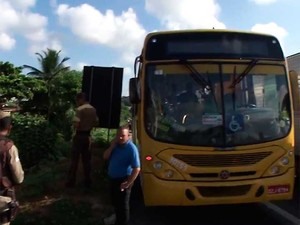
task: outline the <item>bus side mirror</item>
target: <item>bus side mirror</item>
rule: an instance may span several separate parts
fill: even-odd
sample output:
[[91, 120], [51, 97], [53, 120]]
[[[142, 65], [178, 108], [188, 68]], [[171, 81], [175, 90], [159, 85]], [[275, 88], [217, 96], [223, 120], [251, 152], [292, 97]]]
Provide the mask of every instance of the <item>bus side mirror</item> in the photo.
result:
[[140, 101], [140, 87], [138, 78], [131, 78], [129, 81], [129, 99], [132, 104], [138, 104]]

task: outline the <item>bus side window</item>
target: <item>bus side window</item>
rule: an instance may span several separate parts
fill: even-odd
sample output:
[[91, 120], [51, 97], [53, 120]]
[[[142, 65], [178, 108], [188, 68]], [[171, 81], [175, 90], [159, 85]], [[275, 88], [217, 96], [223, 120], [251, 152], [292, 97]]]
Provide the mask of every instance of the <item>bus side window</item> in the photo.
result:
[[285, 115], [286, 112], [289, 119], [291, 116], [290, 98], [288, 93], [286, 93], [282, 100], [281, 108], [281, 112], [282, 116], [286, 116]]
[[285, 98], [289, 98], [287, 96], [287, 89], [285, 85], [281, 85], [278, 91], [278, 94], [280, 107], [281, 112], [284, 108], [288, 107], [286, 105], [287, 103], [285, 99]]

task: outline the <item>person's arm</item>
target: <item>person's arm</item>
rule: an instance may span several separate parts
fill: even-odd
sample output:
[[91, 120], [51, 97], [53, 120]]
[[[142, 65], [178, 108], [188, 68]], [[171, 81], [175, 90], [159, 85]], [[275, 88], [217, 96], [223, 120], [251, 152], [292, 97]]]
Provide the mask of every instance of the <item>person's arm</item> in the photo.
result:
[[76, 109], [76, 113], [73, 119], [73, 127], [75, 131], [78, 129], [80, 122], [80, 110]]
[[9, 163], [12, 176], [13, 181], [15, 184], [19, 184], [23, 182], [24, 178], [24, 172], [20, 161], [17, 147], [14, 144], [9, 151], [10, 157], [10, 161]]
[[104, 160], [108, 160], [110, 157], [113, 150], [116, 146], [117, 142], [116, 137], [111, 143], [109, 148], [106, 149], [103, 154], [103, 158]]
[[76, 131], [78, 129], [79, 125], [79, 121], [73, 121], [73, 130]]
[[132, 147], [133, 152], [132, 159], [131, 163], [132, 171], [130, 175], [126, 181], [122, 183], [121, 182], [120, 188], [122, 192], [123, 190], [131, 187], [134, 183], [134, 182], [138, 176], [140, 171], [140, 162], [139, 155], [137, 147], [133, 144]]
[[140, 167], [136, 168], [133, 168], [131, 175], [128, 177], [127, 181], [123, 182], [120, 187], [122, 191], [123, 190], [126, 189], [130, 187], [134, 184], [134, 182], [138, 176], [140, 171]]

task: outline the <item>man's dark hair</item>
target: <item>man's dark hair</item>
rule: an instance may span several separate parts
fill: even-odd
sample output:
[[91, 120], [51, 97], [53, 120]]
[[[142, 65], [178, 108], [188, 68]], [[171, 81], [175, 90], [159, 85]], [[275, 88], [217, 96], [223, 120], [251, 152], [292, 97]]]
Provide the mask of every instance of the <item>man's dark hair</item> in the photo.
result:
[[86, 94], [82, 92], [80, 94], [79, 92], [76, 96], [77, 101], [78, 99], [87, 100]]
[[128, 124], [120, 126], [119, 125], [118, 131], [126, 130], [130, 131], [130, 128]]
[[11, 117], [5, 117], [1, 119], [0, 120], [0, 131], [2, 131], [8, 129], [9, 129], [10, 126], [12, 122]]

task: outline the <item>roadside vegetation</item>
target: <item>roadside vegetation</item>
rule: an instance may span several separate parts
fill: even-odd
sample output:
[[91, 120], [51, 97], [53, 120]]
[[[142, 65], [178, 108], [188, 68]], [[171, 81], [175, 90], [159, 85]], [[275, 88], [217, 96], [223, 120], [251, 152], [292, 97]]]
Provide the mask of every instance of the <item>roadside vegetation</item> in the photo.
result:
[[[63, 64], [69, 60], [68, 56], [60, 60], [60, 51], [48, 49], [36, 55], [41, 68], [36, 68], [29, 65], [17, 67], [9, 62], [0, 62], [0, 108], [13, 109], [13, 128], [11, 136], [19, 150], [20, 157], [25, 171], [25, 178], [24, 183], [17, 187], [17, 197], [21, 204], [21, 211], [12, 225], [31, 224], [29, 225], [71, 224], [75, 225], [80, 224], [92, 225], [102, 224], [101, 218], [109, 214], [110, 210], [106, 177], [105, 164], [102, 160], [102, 153], [114, 136], [116, 131], [97, 127], [92, 133], [93, 147], [93, 184], [91, 189], [85, 189], [81, 183], [82, 173], [80, 164], [78, 174], [78, 185], [72, 189], [66, 189], [64, 184], [70, 161], [70, 152], [72, 133], [72, 119], [74, 115], [76, 93], [81, 91], [82, 71], [72, 70]], [[122, 97], [120, 125], [125, 124], [130, 117], [128, 98]], [[25, 74], [21, 73], [24, 69], [30, 70]]]
[[21, 205], [21, 209], [20, 213], [12, 224], [17, 225], [29, 224], [32, 225], [65, 225], [69, 224], [76, 225], [82, 224], [91, 225], [102, 225], [102, 218], [110, 214], [111, 210], [108, 190], [108, 185], [106, 177], [104, 163], [102, 160], [103, 147], [93, 147], [93, 156], [92, 161], [93, 168], [92, 172], [93, 184], [90, 189], [86, 189], [82, 183], [83, 176], [81, 166], [78, 172], [78, 182], [75, 188], [65, 188], [65, 180], [70, 160], [67, 157], [58, 161], [48, 161], [38, 167], [33, 167], [26, 171], [26, 178], [23, 184], [18, 187], [17, 195]]

